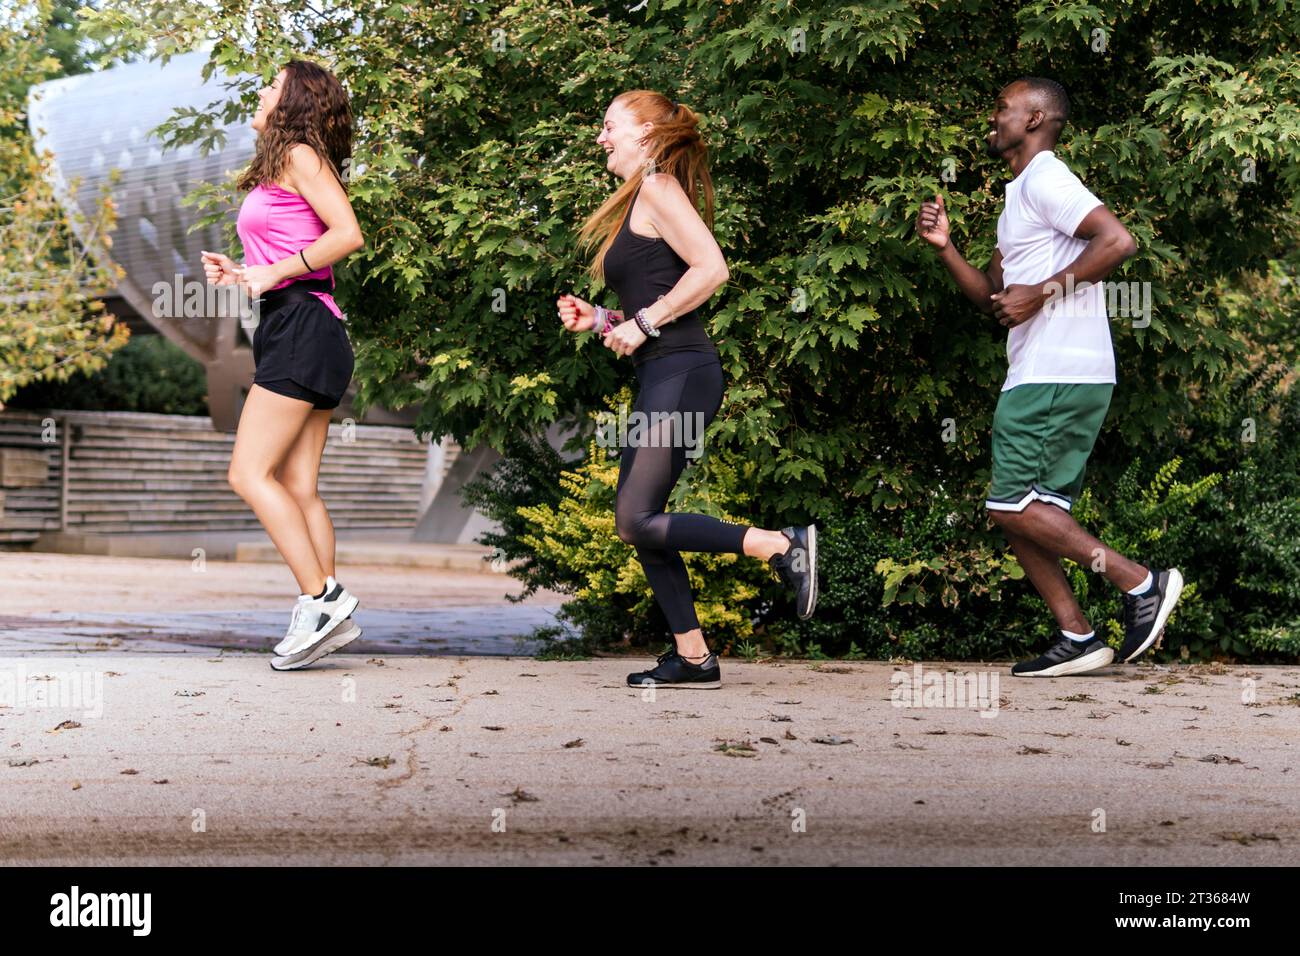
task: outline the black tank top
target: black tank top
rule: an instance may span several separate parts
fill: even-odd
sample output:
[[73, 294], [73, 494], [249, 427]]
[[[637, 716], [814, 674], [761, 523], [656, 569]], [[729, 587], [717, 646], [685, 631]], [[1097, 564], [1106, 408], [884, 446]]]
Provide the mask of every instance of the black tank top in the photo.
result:
[[[674, 287], [689, 267], [663, 238], [649, 238], [633, 233], [630, 227], [632, 209], [640, 191], [638, 186], [619, 231], [606, 253], [603, 265], [606, 282], [618, 295], [623, 316], [630, 321], [638, 309], [650, 306]], [[632, 353], [634, 365], [639, 366], [650, 359], [674, 352], [693, 351], [718, 353], [705, 329], [697, 307], [658, 327], [661, 335], [649, 338]]]

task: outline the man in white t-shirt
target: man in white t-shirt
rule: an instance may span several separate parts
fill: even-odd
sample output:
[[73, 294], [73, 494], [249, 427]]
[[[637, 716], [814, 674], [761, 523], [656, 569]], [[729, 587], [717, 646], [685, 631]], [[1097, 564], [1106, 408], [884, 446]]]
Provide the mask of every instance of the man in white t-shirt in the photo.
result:
[[1088, 625], [1061, 565], [1062, 556], [1101, 573], [1124, 592], [1125, 636], [1119, 659], [1132, 662], [1156, 642], [1183, 588], [1178, 569], [1149, 569], [1119, 554], [1085, 531], [1069, 512], [1082, 487], [1085, 466], [1105, 417], [1116, 379], [1103, 279], [1136, 251], [1136, 244], [1122, 224], [1052, 151], [1071, 108], [1065, 90], [1053, 80], [1029, 76], [1010, 83], [998, 96], [986, 140], [988, 155], [1006, 160], [1014, 177], [1005, 189], [1005, 205], [997, 225], [997, 246], [986, 271], [971, 267], [951, 242], [943, 196], [921, 204], [916, 233], [933, 247], [966, 296], [1009, 329], [1007, 348], [1009, 366], [994, 416], [992, 442], [992, 478], [986, 506], [993, 521], [1002, 528], [1027, 576], [1054, 614], [1059, 630], [1053, 646], [1037, 659], [1016, 664], [1011, 672], [1018, 676], [1061, 676], [1094, 670], [1111, 663], [1116, 653]]

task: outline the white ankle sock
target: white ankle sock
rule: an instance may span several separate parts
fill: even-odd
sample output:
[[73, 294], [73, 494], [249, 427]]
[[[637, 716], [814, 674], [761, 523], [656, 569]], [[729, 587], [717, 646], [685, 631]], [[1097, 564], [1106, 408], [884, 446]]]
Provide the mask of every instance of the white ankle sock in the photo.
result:
[[1152, 571], [1148, 571], [1146, 578], [1142, 583], [1133, 589], [1125, 592], [1133, 596], [1144, 594], [1151, 586], [1154, 580]]
[[1085, 643], [1091, 640], [1095, 637], [1095, 629], [1090, 631], [1085, 634], [1077, 633], [1062, 629], [1061, 633], [1068, 638], [1073, 641], [1081, 643]]

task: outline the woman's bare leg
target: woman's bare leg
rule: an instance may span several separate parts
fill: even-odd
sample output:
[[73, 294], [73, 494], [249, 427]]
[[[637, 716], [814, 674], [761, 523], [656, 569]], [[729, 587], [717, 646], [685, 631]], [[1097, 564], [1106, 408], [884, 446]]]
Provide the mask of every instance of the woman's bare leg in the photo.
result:
[[318, 492], [319, 471], [332, 414], [330, 410], [313, 409], [297, 439], [280, 465], [276, 478], [298, 505], [304, 516], [317, 559], [325, 576], [335, 575], [335, 531], [325, 505]]
[[253, 510], [293, 574], [302, 593], [316, 595], [324, 588], [326, 576], [315, 550], [302, 509], [274, 475], [306, 425], [313, 409], [310, 403], [280, 395], [253, 384], [242, 411], [228, 473], [228, 481], [233, 489]]
[[677, 652], [695, 664], [701, 663], [708, 655], [710, 651], [704, 638], [701, 629], [697, 628], [684, 633], [674, 635]]
[[766, 530], [752, 527], [746, 531], [743, 541], [744, 553], [749, 556], [757, 557], [767, 562], [773, 555], [785, 553], [791, 545], [790, 541], [779, 531]]

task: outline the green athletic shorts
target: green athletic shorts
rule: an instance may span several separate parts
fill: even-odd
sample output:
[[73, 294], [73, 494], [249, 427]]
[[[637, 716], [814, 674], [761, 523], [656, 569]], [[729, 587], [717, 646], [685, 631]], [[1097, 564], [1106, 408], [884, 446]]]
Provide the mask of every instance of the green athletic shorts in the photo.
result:
[[986, 506], [988, 510], [1021, 512], [1036, 499], [1070, 510], [1082, 488], [1086, 464], [1107, 412], [1115, 385], [1107, 384], [1028, 383], [1001, 392], [994, 416], [992, 432], [992, 476]]

